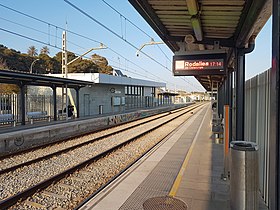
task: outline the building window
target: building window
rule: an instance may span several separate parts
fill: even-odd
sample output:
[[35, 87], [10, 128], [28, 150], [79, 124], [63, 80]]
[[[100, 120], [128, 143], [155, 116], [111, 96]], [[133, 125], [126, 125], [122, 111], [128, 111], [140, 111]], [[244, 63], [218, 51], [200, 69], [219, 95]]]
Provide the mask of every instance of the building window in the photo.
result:
[[125, 95], [131, 95], [140, 96], [144, 96], [144, 87], [142, 86], [125, 86]]
[[152, 87], [151, 90], [151, 94], [154, 98], [155, 96], [155, 87]]

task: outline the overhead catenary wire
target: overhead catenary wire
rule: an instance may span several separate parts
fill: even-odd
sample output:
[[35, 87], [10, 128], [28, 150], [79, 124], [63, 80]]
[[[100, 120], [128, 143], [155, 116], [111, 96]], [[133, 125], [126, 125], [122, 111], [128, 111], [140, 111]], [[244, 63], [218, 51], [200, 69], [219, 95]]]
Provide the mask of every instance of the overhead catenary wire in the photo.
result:
[[[43, 41], [26, 36], [6, 29], [0, 28], [0, 30], [4, 31], [11, 34], [24, 38], [38, 43], [55, 48], [59, 50], [62, 50], [62, 48], [56, 46]], [[119, 53], [114, 50], [111, 48], [109, 48], [111, 51], [120, 56], [124, 59], [126, 59], [126, 60], [139, 68], [141, 68], [146, 73], [150, 74], [160, 80], [165, 81], [165, 80], [151, 73], [135, 63], [126, 58]], [[134, 73], [134, 74], [139, 75], [143, 77], [147, 77], [138, 73]], [[166, 83], [171, 84], [173, 84], [167, 81], [166, 82]], [[77, 53], [74, 53], [79, 56], [81, 56]], [[40, 32], [42, 31], [36, 30]], [[110, 60], [111, 62], [113, 61], [111, 60]], [[151, 77], [150, 79], [152, 79]]]
[[61, 50], [63, 49], [56, 46], [49, 44], [46, 42], [41, 41], [27, 36], [14, 32], [12, 32], [12, 31], [1, 28], [0, 29], [1, 30], [11, 34], [16, 35], [23, 38], [36, 42], [49, 46], [53, 47], [57, 49]]
[[[75, 9], [79, 11], [79, 12], [83, 14], [96, 23], [104, 28], [117, 37], [122, 40], [129, 45], [135, 49], [138, 50], [138, 47], [133, 44], [129, 41], [125, 39], [114, 31], [96, 19], [83, 10], [78, 7], [69, 1], [67, 0], [63, 0]], [[141, 51], [144, 55], [159, 65], [163, 67], [163, 69], [164, 69], [172, 73], [172, 70], [168, 68], [152, 57], [146, 53], [142, 51]], [[190, 81], [189, 84], [196, 88]]]
[[[4, 5], [0, 3], [0, 6], [5, 8], [14, 12], [22, 15], [37, 21], [51, 26], [54, 27], [56, 27], [56, 29], [59, 29], [63, 31], [65, 30], [65, 28], [58, 26], [48, 22], [35, 17], [27, 14], [20, 11]], [[83, 35], [77, 33], [70, 30], [66, 30], [67, 32], [80, 37], [90, 39], [92, 41], [100, 44], [101, 42], [98, 41], [91, 38], [89, 38]]]
[[[122, 40], [135, 49], [138, 50], [138, 47], [133, 44], [129, 41], [125, 40], [124, 38], [108, 27], [96, 19], [94, 18], [86, 12], [81, 9], [67, 0], [63, 0], [81, 13], [83, 14], [104, 28], [117, 37]], [[165, 69], [170, 72], [173, 72], [165, 66], [163, 65], [158, 61], [146, 53], [144, 52], [141, 53], [143, 54], [152, 60], [156, 63], [163, 67]]]
[[100, 0], [114, 11], [120, 15], [120, 16], [124, 17], [126, 21], [127, 21], [136, 28], [144, 34], [150, 38], [153, 39], [153, 37], [151, 36], [146, 32], [139, 27], [125, 16], [112, 6], [104, 0]]
[[[62, 40], [62, 38], [57, 36], [57, 32], [56, 31], [56, 35], [52, 35], [43, 31], [37, 29], [32, 27], [21, 24], [17, 22], [12, 21], [2, 17], [0, 17], [0, 19], [16, 25], [32, 30], [43, 34], [46, 35], [51, 36], [49, 37], [53, 37], [57, 39]], [[76, 43], [69, 41], [67, 42], [77, 47], [79, 47], [83, 49], [87, 49], [81, 46], [76, 44]], [[50, 39], [48, 39], [48, 44], [50, 44]], [[56, 42], [55, 45], [53, 46], [56, 46]]]
[[[65, 30], [61, 27], [48, 22], [35, 17], [22, 12], [6, 6], [0, 3], [0, 7], [1, 6], [12, 11], [17, 13], [35, 20], [45, 24], [50, 25], [56, 28], [56, 30], [58, 29]], [[135, 63], [131, 61], [130, 61], [126, 58], [116, 51], [109, 47], [107, 48], [109, 49], [116, 54], [127, 60], [134, 65], [141, 69], [145, 71], [145, 72], [157, 77], [157, 76], [151, 73]], [[103, 43], [99, 41], [98, 41], [80, 34], [77, 33], [69, 30], [66, 31], [68, 32], [83, 38], [97, 43]], [[32, 28], [28, 26], [24, 26], [30, 29], [35, 30], [39, 32], [39, 30]], [[43, 43], [47, 45], [47, 43], [37, 40], [38, 43]], [[57, 45], [53, 46], [61, 50], [61, 48], [55, 46]], [[12, 32], [11, 33], [15, 35], [18, 33]], [[23, 35], [22, 37], [27, 38], [27, 39], [29, 38]], [[52, 46], [54, 45], [50, 45], [48, 46]], [[20, 34], [17, 35], [21, 36]], [[17, 24], [14, 22], [13, 22], [13, 23]], [[21, 26], [23, 26], [22, 23]], [[35, 41], [35, 40], [36, 39], [32, 40]], [[68, 42], [70, 43], [69, 40]], [[60, 37], [59, 39], [61, 39]], [[78, 47], [80, 47], [79, 45]], [[84, 47], [83, 49], [85, 49]]]
[[[145, 35], [151, 39], [155, 39], [154, 38], [142, 29], [139, 27], [129, 19], [120, 12], [107, 2], [105, 0], [101, 0], [101, 1], [114, 11], [124, 18], [125, 18], [126, 22], [127, 21], [137, 29]], [[161, 48], [159, 45], [157, 45], [161, 52], [164, 54], [165, 58], [171, 62], [170, 58], [166, 55], [166, 54]]]
[[[63, 49], [61, 48], [43, 41], [32, 38], [15, 32], [1, 28], [0, 29], [1, 30], [8, 33], [24, 38], [38, 43], [43, 44], [47, 46], [48, 46], [61, 50]], [[113, 51], [124, 58], [128, 61], [134, 64], [134, 65], [138, 65], [136, 64], [135, 64], [129, 60], [124, 57], [123, 56], [112, 49], [111, 50]], [[141, 76], [147, 78], [147, 76], [137, 73], [130, 71], [127, 72], [134, 73], [136, 75]], [[155, 75], [152, 76], [154, 76], [158, 79], [159, 79], [166, 82], [166, 83], [171, 84], [173, 84], [167, 81], [166, 81], [163, 79]], [[147, 70], [143, 69], [146, 73], [150, 73]], [[80, 56], [79, 54], [75, 53], [76, 55]], [[152, 79], [151, 77], [150, 79]]]
[[[0, 3], [0, 6], [17, 13], [32, 19], [48, 25], [49, 29], [51, 27], [55, 27], [55, 31], [56, 35], [55, 36], [51, 35], [48, 35], [56, 38], [55, 41], [55, 45], [32, 38], [18, 33], [1, 28], [1, 30], [21, 37], [24, 38], [40, 43], [54, 48], [61, 50], [61, 48], [57, 46], [57, 38], [61, 39], [61, 38], [57, 36], [57, 29], [64, 30], [64, 28], [48, 22], [35, 17], [17, 10], [4, 5]], [[72, 34], [97, 43], [102, 43], [102, 42], [95, 40], [91, 38], [75, 32], [73, 31], [67, 30], [67, 32]], [[157, 63], [165, 69], [169, 71], [169, 72], [173, 72], [165, 66], [160, 63], [150, 56], [145, 53], [142, 54], [146, 55], [149, 58]], [[152, 75], [158, 78], [157, 76], [146, 70], [141, 67], [135, 63], [125, 58], [129, 62], [141, 69], [147, 73]], [[85, 49], [87, 49], [74, 43], [68, 42], [78, 47]], [[198, 89], [198, 88], [188, 81], [185, 81], [195, 88]], [[125, 19], [127, 21], [132, 23], [131, 21], [121, 14]], [[110, 48], [115, 54], [117, 52]], [[131, 43], [134, 48], [138, 48], [135, 46]], [[137, 26], [137, 27], [145, 33], [144, 31]], [[165, 55], [168, 60], [170, 61], [170, 59]], [[33, 29], [30, 26], [30, 29], [35, 30], [37, 29]], [[150, 38], [151, 36], [147, 34]], [[158, 45], [159, 49], [162, 49], [159, 47]], [[119, 52], [118, 55], [120, 55]], [[162, 50], [161, 51], [164, 53]]]
[[[101, 0], [101, 1], [114, 11], [122, 17], [132, 25], [145, 35], [151, 39], [153, 39], [153, 37], [139, 27], [129, 19], [125, 16], [119, 11], [106, 1], [105, 0]], [[162, 53], [169, 62], [172, 63], [172, 61], [171, 60], [161, 48], [158, 44], [157, 46]], [[195, 85], [187, 80], [189, 79], [183, 78], [181, 77], [182, 81], [183, 80], [192, 86], [199, 89], [198, 87], [194, 86]]]

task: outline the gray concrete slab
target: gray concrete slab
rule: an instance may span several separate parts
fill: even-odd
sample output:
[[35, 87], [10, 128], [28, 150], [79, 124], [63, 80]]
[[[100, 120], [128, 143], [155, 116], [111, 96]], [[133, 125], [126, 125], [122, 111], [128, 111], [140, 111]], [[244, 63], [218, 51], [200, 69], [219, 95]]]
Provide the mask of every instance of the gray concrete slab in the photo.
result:
[[[229, 181], [225, 181], [220, 178], [223, 171], [223, 145], [218, 144], [212, 139], [210, 119], [212, 114], [210, 108], [208, 107], [207, 115], [199, 133], [194, 132], [199, 128], [206, 111], [198, 113], [195, 118], [193, 118], [186, 123], [164, 143], [150, 154], [146, 156], [104, 190], [85, 205], [82, 210], [90, 209], [93, 210], [136, 210], [143, 209], [143, 203], [149, 198], [168, 195], [172, 187], [194, 138], [196, 143], [195, 143], [186, 169], [176, 193], [175, 197], [185, 202], [188, 206], [188, 210], [214, 210], [221, 209], [225, 210], [230, 209], [229, 204], [229, 196], [230, 190]], [[266, 207], [260, 199], [260, 210], [266, 210]]]
[[[116, 182], [85, 205], [82, 209], [107, 210], [122, 209], [120, 210], [130, 209], [143, 209], [142, 205], [144, 201], [151, 197], [168, 195], [169, 192], [180, 168], [184, 158], [196, 133], [192, 132], [197, 129], [204, 114], [201, 110], [199, 114], [195, 115], [187, 122], [163, 144], [151, 154], [142, 160], [139, 166], [130, 170], [129, 174], [125, 173], [122, 181]], [[141, 179], [136, 175], [140, 173], [145, 173], [145, 179]], [[127, 192], [123, 192], [125, 188]], [[189, 131], [192, 131], [191, 135]]]
[[[223, 172], [224, 159], [223, 152], [223, 144], [216, 144], [212, 136], [210, 120], [211, 122], [211, 112], [208, 112], [205, 120], [202, 125], [203, 129], [199, 134], [193, 149], [192, 154], [182, 178], [181, 182], [175, 197], [185, 202], [188, 206], [188, 210], [214, 210], [221, 209], [225, 210], [230, 209], [230, 188], [229, 181], [225, 181], [221, 179]], [[260, 197], [260, 209], [267, 209]]]

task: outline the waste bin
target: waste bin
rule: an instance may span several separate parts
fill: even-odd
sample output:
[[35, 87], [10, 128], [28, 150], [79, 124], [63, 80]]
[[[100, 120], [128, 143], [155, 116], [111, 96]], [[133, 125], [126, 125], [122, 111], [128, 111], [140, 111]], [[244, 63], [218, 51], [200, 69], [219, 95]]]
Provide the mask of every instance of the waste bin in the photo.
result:
[[253, 142], [239, 141], [233, 141], [230, 145], [230, 153], [231, 158], [230, 165], [230, 204], [232, 210], [258, 210], [258, 183], [259, 179], [258, 174], [258, 148], [257, 144]]

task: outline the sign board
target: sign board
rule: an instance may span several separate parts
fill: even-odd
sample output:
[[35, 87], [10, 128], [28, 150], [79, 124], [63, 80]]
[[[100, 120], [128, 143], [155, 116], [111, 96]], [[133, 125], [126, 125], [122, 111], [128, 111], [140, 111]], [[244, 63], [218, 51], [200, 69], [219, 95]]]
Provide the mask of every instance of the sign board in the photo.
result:
[[115, 106], [120, 106], [121, 104], [121, 97], [115, 96], [113, 97], [112, 98], [112, 105]]
[[173, 56], [173, 72], [174, 76], [186, 76], [207, 75], [221, 75], [225, 74], [226, 53], [219, 53], [217, 54], [206, 54], [184, 55], [177, 55]]

